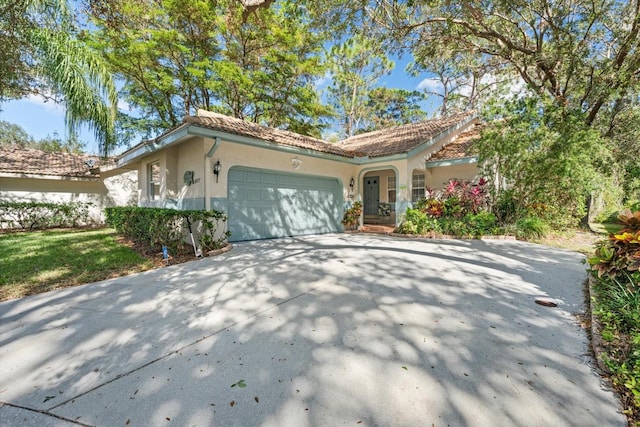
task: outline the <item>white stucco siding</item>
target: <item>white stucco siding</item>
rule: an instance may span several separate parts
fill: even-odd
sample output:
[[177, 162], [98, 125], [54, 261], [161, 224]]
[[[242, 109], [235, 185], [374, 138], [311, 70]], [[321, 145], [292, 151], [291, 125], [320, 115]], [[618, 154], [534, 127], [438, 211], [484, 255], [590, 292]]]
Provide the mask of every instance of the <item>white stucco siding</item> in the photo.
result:
[[479, 177], [479, 171], [477, 163], [473, 163], [445, 166], [441, 166], [427, 169], [426, 178], [426, 185], [434, 189], [443, 189], [451, 179], [474, 181]]
[[104, 218], [102, 210], [106, 207], [116, 206], [137, 205], [137, 171], [130, 171], [120, 174], [111, 176], [105, 179], [85, 180], [58, 178], [43, 179], [33, 178], [10, 178], [4, 177], [0, 179], [0, 200], [16, 202], [40, 202], [57, 203], [80, 202], [90, 202], [95, 205], [89, 210], [92, 222], [101, 222]]

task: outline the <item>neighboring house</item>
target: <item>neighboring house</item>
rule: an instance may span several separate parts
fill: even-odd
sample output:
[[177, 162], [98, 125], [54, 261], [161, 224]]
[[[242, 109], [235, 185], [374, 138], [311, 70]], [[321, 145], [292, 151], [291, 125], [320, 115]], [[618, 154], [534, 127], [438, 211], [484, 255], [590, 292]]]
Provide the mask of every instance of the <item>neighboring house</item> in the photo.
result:
[[102, 208], [109, 206], [135, 205], [138, 201], [137, 186], [137, 172], [115, 167], [115, 161], [101, 159], [100, 157], [59, 152], [51, 152], [14, 145], [0, 147], [0, 201], [30, 201], [59, 203], [70, 202], [91, 202], [95, 205], [90, 210], [91, 220], [98, 221], [102, 219]]
[[363, 223], [396, 223], [400, 220], [400, 214], [413, 202], [424, 196], [426, 187], [441, 188], [452, 178], [474, 180], [478, 175], [477, 158], [468, 154], [469, 144], [479, 137], [478, 120], [473, 114], [464, 114], [405, 125], [354, 136], [338, 143], [332, 143], [282, 130], [262, 126], [215, 113], [199, 111], [198, 116], [185, 118], [182, 125], [170, 130], [153, 140], [140, 143], [121, 155], [118, 161], [118, 168], [137, 168], [141, 206], [160, 206], [181, 209], [218, 209], [227, 213], [231, 241], [258, 239], [342, 231], [341, 222], [345, 208], [355, 199], [363, 202]]

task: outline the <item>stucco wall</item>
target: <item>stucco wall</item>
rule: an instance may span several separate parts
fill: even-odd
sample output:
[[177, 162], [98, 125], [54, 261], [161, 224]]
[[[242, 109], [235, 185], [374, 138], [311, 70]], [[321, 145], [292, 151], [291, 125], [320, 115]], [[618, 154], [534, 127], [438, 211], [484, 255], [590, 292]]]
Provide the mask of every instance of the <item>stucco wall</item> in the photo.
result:
[[[351, 164], [292, 153], [278, 151], [246, 145], [227, 142], [223, 140], [210, 160], [208, 174], [211, 178], [211, 185], [207, 187], [207, 196], [214, 199], [227, 198], [227, 178], [229, 169], [234, 166], [252, 167], [279, 171], [337, 178], [341, 181], [344, 199], [348, 199], [349, 185], [351, 178], [357, 179], [356, 167]], [[212, 166], [219, 158], [221, 162], [221, 170], [218, 183], [215, 182], [215, 178], [212, 172]], [[208, 139], [205, 144], [205, 154], [214, 144], [214, 140]], [[295, 169], [292, 163], [292, 159], [297, 157], [301, 162], [299, 168]]]
[[476, 162], [468, 164], [453, 165], [427, 169], [426, 178], [426, 185], [434, 189], [443, 189], [451, 179], [474, 181], [478, 178], [479, 170]]
[[138, 199], [137, 192], [137, 174], [134, 170], [102, 179], [88, 180], [54, 179], [19, 178], [0, 178], [0, 200], [7, 201], [28, 201], [57, 203], [76, 202], [91, 202], [95, 204], [90, 211], [91, 219], [96, 222], [101, 222], [103, 218], [102, 208], [116, 206], [136, 205]]

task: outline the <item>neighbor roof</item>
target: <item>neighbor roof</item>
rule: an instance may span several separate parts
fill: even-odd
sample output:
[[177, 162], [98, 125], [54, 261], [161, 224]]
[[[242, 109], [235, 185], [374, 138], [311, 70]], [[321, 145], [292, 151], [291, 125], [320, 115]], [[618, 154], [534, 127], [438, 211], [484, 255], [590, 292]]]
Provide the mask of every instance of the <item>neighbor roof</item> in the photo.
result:
[[342, 141], [338, 144], [346, 150], [353, 151], [361, 151], [366, 153], [370, 157], [379, 157], [408, 152], [422, 144], [428, 142], [439, 135], [461, 124], [465, 124], [476, 116], [471, 112], [466, 112], [451, 116], [398, 126], [376, 131], [353, 136]]
[[[98, 167], [101, 162], [100, 157], [59, 152], [51, 152], [15, 145], [10, 145], [0, 148], [0, 173], [23, 174], [49, 176], [74, 177], [96, 177], [99, 171]], [[90, 169], [87, 162], [92, 159], [94, 163], [93, 168]]]

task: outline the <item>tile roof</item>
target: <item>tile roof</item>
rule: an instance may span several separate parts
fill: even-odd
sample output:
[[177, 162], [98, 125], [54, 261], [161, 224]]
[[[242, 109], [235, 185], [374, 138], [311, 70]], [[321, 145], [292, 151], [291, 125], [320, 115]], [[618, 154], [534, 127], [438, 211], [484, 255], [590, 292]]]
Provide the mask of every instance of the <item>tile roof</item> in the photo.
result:
[[474, 113], [466, 112], [447, 117], [429, 120], [416, 123], [408, 124], [353, 136], [342, 141], [339, 144], [343, 149], [351, 151], [361, 151], [366, 153], [370, 157], [378, 157], [409, 152], [411, 150], [435, 137], [453, 127], [463, 122], [475, 118]]
[[[10, 145], [0, 147], [0, 173], [26, 174], [33, 175], [51, 176], [72, 177], [99, 177], [99, 171], [98, 167], [102, 164], [104, 167], [105, 163], [100, 157], [74, 154], [62, 152], [50, 152], [32, 148], [22, 147], [18, 145]], [[86, 163], [90, 159], [94, 161], [94, 168], [90, 169]]]
[[354, 150], [345, 150], [337, 144], [326, 142], [322, 140], [288, 131], [278, 129], [264, 126], [239, 119], [215, 113], [207, 112], [205, 116], [189, 116], [184, 119], [183, 123], [192, 124], [214, 130], [221, 131], [238, 135], [256, 138], [264, 141], [296, 147], [308, 149], [316, 151], [346, 157], [363, 156], [365, 155]]
[[436, 161], [451, 160], [475, 156], [477, 154], [473, 148], [473, 144], [480, 138], [482, 126], [481, 124], [476, 124], [471, 130], [461, 133], [452, 141], [447, 144], [431, 156], [427, 161]]
[[337, 143], [331, 143], [315, 138], [246, 121], [217, 113], [199, 110], [197, 116], [189, 116], [185, 117], [182, 124], [167, 131], [150, 141], [143, 141], [121, 154], [121, 158], [143, 146], [158, 142], [167, 136], [185, 127], [194, 126], [256, 139], [271, 143], [306, 149], [339, 156], [347, 158], [366, 157], [374, 158], [397, 154], [406, 153], [437, 136], [474, 120], [476, 116], [474, 112], [467, 112], [447, 117], [428, 120], [422, 122], [398, 126], [354, 136]]

